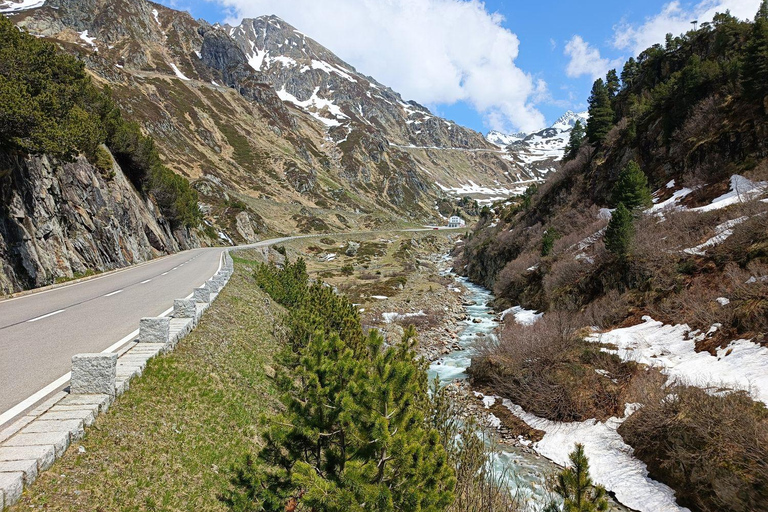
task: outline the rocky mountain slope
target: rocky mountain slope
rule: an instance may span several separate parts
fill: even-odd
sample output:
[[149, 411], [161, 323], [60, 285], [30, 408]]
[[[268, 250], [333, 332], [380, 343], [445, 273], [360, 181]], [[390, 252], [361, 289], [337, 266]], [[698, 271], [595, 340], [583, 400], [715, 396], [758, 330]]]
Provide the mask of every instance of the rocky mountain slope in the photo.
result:
[[60, 280], [121, 267], [199, 245], [197, 238], [184, 228], [173, 230], [157, 209], [154, 203], [141, 197], [116, 163], [107, 175], [81, 157], [70, 163], [55, 162], [45, 156], [31, 157], [3, 157], [0, 178], [0, 295], [51, 284]]
[[145, 0], [51, 0], [11, 14], [12, 20], [30, 33], [53, 40], [85, 61], [92, 74], [111, 87], [122, 108], [156, 139], [167, 166], [191, 180], [201, 195], [210, 221], [236, 242], [271, 232], [337, 230], [397, 223], [435, 221], [435, 203], [438, 198], [464, 194], [468, 187], [477, 198], [520, 189], [519, 181], [538, 178], [541, 174], [522, 165], [479, 134], [432, 115], [425, 107], [406, 101], [389, 88], [361, 74], [319, 44], [278, 18], [269, 16], [243, 21], [239, 27], [215, 26]]

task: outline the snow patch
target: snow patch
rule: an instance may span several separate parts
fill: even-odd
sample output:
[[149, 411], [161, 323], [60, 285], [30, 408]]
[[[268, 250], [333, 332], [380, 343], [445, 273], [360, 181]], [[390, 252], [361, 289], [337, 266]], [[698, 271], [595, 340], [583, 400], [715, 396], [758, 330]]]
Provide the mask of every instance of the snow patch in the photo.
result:
[[190, 81], [190, 79], [183, 74], [175, 64], [171, 63], [169, 65], [172, 69], [173, 70], [175, 75], [180, 79], [186, 81]]
[[95, 51], [98, 51], [98, 48], [95, 43], [96, 38], [94, 37], [89, 37], [88, 34], [88, 30], [79, 33], [79, 36], [81, 40], [82, 40], [89, 45], [94, 48]]
[[720, 209], [735, 204], [748, 201], [756, 198], [762, 194], [768, 187], [768, 182], [754, 182], [740, 175], [733, 175], [730, 179], [730, 191], [727, 193], [715, 199], [708, 205], [692, 209], [695, 211], [710, 211]]
[[526, 310], [519, 306], [515, 306], [502, 312], [500, 318], [503, 321], [508, 314], [512, 314], [514, 316], [516, 323], [523, 325], [532, 325], [538, 321], [544, 314], [531, 310]]
[[[617, 346], [617, 350], [601, 349], [607, 352], [617, 354], [623, 361], [635, 361], [658, 369], [668, 377], [668, 384], [682, 383], [708, 389], [714, 386], [748, 391], [753, 398], [768, 405], [768, 349], [744, 339], [732, 341], [727, 347], [718, 350], [715, 356], [707, 352], [695, 352], [695, 343], [705, 338], [708, 333], [692, 332], [688, 325], [666, 325], [645, 315], [643, 323], [630, 327], [617, 329], [588, 337], [587, 341]], [[713, 326], [710, 333], [717, 328]]]
[[623, 441], [617, 430], [621, 423], [638, 407], [633, 404], [626, 405], [624, 418], [610, 418], [605, 423], [592, 419], [582, 422], [571, 423], [553, 422], [528, 413], [505, 398], [502, 403], [514, 414], [530, 426], [545, 432], [543, 439], [532, 445], [535, 451], [558, 464], [565, 466], [569, 464], [569, 455], [575, 448], [575, 443], [582, 443], [590, 464], [590, 472], [593, 480], [615, 494], [618, 501], [630, 508], [643, 512], [690, 512], [686, 509], [676, 504], [674, 491], [667, 486], [650, 478], [645, 464], [634, 457], [632, 448]]
[[693, 248], [684, 249], [683, 252], [688, 254], [701, 256], [705, 255], [705, 249], [720, 244], [733, 234], [732, 228], [740, 224], [749, 219], [749, 217], [744, 216], [723, 223], [715, 227], [715, 236], [709, 239], [705, 242]]
[[23, 0], [19, 3], [8, 1], [0, 2], [0, 13], [14, 13], [36, 8], [42, 7], [45, 3], [46, 0]]

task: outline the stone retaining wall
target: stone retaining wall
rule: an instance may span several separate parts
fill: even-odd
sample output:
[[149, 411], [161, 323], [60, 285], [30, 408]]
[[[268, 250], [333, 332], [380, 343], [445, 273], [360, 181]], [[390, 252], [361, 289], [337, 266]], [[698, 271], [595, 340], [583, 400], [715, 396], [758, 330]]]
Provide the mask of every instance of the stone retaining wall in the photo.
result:
[[228, 281], [233, 271], [233, 262], [228, 252], [224, 252], [224, 262], [219, 271], [188, 299], [176, 299], [171, 317], [145, 318], [141, 320], [139, 336], [116, 353], [84, 354], [73, 355], [69, 392], [59, 392], [8, 427], [0, 433], [0, 511], [15, 504], [21, 497], [24, 487], [32, 484], [40, 473], [50, 468], [70, 445], [83, 437], [86, 428], [93, 424], [98, 415], [105, 412], [118, 396], [127, 391], [131, 380], [141, 375], [148, 361], [159, 354], [172, 350], [178, 342], [195, 328], [204, 312], [217, 297], [219, 292]]

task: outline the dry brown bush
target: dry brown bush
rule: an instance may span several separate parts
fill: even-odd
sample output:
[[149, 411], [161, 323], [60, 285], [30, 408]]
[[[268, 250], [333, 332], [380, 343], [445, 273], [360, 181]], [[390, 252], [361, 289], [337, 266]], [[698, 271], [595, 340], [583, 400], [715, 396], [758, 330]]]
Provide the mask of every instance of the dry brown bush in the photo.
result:
[[541, 263], [541, 258], [538, 253], [532, 252], [525, 252], [517, 258], [507, 263], [498, 275], [494, 287], [494, 292], [497, 297], [503, 297], [513, 300], [522, 294], [529, 284], [529, 275], [532, 271], [531, 269]]
[[[497, 341], [490, 339], [480, 346], [469, 370], [474, 383], [492, 386], [497, 392], [532, 413], [556, 421], [582, 421], [589, 418], [604, 418], [623, 413], [623, 392], [637, 368], [634, 364], [621, 362], [616, 356], [600, 351], [599, 347], [581, 340], [578, 333], [586, 324], [582, 314], [558, 311], [548, 313], [533, 325], [525, 326], [513, 323], [506, 324]], [[609, 377], [599, 374], [594, 370], [605, 370]]]
[[708, 512], [728, 511], [741, 512], [768, 511], [768, 413], [762, 404], [757, 404], [744, 392], [735, 392], [714, 396], [706, 391], [692, 387], [679, 386], [661, 393], [655, 392], [645, 397], [643, 407], [624, 422], [619, 431], [625, 441], [633, 447], [637, 456], [647, 464], [652, 478], [662, 481], [674, 489], [680, 504], [697, 511]]
[[445, 313], [438, 310], [426, 310], [423, 315], [411, 316], [399, 316], [395, 317], [394, 322], [403, 327], [414, 326], [417, 330], [421, 332], [437, 328], [443, 326], [445, 323]]
[[553, 262], [543, 279], [543, 287], [551, 309], [565, 309], [569, 310], [579, 306], [583, 301], [583, 295], [579, 286], [581, 281], [589, 278], [594, 270], [593, 265], [582, 259], [576, 260], [571, 253], [564, 256]]

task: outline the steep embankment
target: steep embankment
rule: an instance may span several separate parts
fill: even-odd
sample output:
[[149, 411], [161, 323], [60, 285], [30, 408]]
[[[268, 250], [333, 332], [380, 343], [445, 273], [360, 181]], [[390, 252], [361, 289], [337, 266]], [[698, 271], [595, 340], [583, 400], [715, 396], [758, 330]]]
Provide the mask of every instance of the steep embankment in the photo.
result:
[[69, 163], [53, 163], [47, 156], [7, 158], [4, 166], [8, 173], [0, 179], [2, 190], [0, 213], [0, 294], [51, 284], [59, 280], [124, 266], [199, 245], [196, 237], [184, 229], [172, 230], [153, 202], [140, 197], [117, 164], [110, 171], [115, 175], [108, 179], [83, 157]]
[[[615, 463], [590, 418], [608, 421], [596, 425], [610, 431], [610, 438], [628, 444], [647, 466], [651, 476], [675, 489], [678, 503], [695, 511], [766, 510], [768, 413], [765, 409], [768, 365], [768, 198], [768, 5], [765, 1], [754, 23], [742, 22], [725, 13], [700, 29], [651, 48], [626, 64], [619, 80], [615, 71], [593, 85], [586, 139], [570, 141], [578, 148], [562, 170], [540, 187], [487, 210], [466, 246], [457, 254], [456, 267], [475, 281], [494, 289], [500, 308], [519, 305], [545, 313], [533, 326], [521, 326], [508, 315], [498, 342], [482, 347], [469, 368], [474, 381], [516, 404], [512, 411], [540, 427], [551, 426], [553, 431], [539, 445], [540, 451], [565, 457], [569, 443], [583, 435], [596, 465]], [[572, 439], [557, 438], [559, 432], [572, 432]]]
[[6, 17], [0, 17], [0, 225], [0, 294], [50, 284], [58, 280], [126, 265], [199, 244], [194, 229], [200, 221], [196, 194], [187, 183], [162, 165], [152, 139], [141, 134], [137, 126], [124, 120], [108, 92], [96, 86], [76, 58], [57, 52], [54, 46], [19, 31]]

